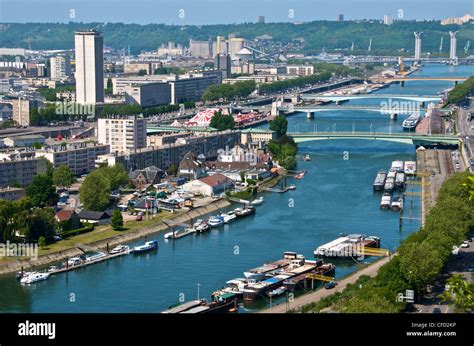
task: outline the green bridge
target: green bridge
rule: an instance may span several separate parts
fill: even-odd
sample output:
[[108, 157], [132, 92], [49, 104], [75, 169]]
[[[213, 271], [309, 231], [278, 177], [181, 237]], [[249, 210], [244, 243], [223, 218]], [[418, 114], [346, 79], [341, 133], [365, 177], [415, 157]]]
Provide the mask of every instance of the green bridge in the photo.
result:
[[367, 132], [295, 132], [287, 134], [294, 139], [296, 143], [319, 140], [339, 140], [356, 139], [377, 140], [394, 142], [407, 144], [422, 145], [459, 145], [459, 138], [454, 135], [427, 135], [412, 133], [389, 133]]

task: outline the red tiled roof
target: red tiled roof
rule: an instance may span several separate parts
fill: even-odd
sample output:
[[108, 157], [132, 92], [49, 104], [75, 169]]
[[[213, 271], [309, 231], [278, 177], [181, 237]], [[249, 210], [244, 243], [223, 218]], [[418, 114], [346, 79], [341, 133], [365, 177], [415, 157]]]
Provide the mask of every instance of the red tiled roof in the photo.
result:
[[232, 182], [233, 180], [219, 173], [218, 173], [211, 176], [207, 176], [199, 179], [199, 181], [200, 181], [210, 186], [214, 187], [227, 182]]
[[61, 210], [56, 213], [56, 218], [60, 221], [66, 221], [70, 219], [74, 212], [73, 210]]

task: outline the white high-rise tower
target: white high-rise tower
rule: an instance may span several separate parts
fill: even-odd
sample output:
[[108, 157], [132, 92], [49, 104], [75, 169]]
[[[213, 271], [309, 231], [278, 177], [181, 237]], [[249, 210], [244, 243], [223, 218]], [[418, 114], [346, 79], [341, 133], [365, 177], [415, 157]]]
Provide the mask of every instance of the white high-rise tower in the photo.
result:
[[104, 101], [104, 84], [103, 61], [103, 38], [100, 33], [95, 30], [81, 31], [75, 33], [75, 48], [76, 70], [75, 76], [76, 82], [76, 102], [80, 104], [93, 104]]
[[457, 60], [457, 35], [458, 31], [452, 32], [451, 31], [449, 32], [450, 36], [450, 60], [454, 61]]
[[418, 32], [414, 32], [415, 38], [415, 61], [417, 61], [418, 62], [421, 58], [421, 40], [422, 32], [416, 33]]

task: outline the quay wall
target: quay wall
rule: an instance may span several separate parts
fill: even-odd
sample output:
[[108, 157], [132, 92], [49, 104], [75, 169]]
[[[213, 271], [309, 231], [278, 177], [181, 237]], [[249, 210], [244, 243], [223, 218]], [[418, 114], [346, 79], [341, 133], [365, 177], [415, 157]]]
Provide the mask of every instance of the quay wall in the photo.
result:
[[[21, 271], [22, 267], [25, 270], [33, 268], [46, 266], [63, 260], [83, 254], [83, 252], [76, 247], [67, 249], [40, 256], [36, 259], [28, 259], [13, 261], [7, 261], [4, 263], [0, 263], [0, 275]], [[117, 245], [141, 239], [153, 234], [165, 231], [170, 228], [161, 221], [157, 221], [157, 224], [138, 229], [132, 232], [115, 235], [109, 238], [104, 239], [84, 244], [88, 247], [97, 248], [103, 250], [107, 249], [107, 243], [111, 249]], [[195, 220], [204, 215], [229, 206], [231, 203], [225, 199], [221, 199], [206, 206], [203, 206], [178, 215], [171, 219], [175, 222], [184, 223]]]

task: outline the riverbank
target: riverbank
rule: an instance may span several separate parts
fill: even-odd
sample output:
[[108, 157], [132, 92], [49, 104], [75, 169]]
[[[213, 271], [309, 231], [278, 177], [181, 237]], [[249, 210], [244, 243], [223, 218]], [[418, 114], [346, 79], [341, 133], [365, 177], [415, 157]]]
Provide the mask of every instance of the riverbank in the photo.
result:
[[329, 296], [337, 292], [341, 292], [350, 284], [354, 284], [361, 276], [365, 275], [371, 277], [375, 277], [380, 267], [389, 262], [393, 256], [385, 257], [375, 262], [368, 265], [363, 268], [352, 273], [347, 277], [339, 281], [337, 286], [333, 289], [327, 289], [321, 288], [313, 292], [295, 298], [291, 301], [282, 303], [273, 307], [261, 310], [257, 313], [285, 313], [289, 310], [296, 310], [308, 304], [314, 303], [325, 297]]
[[[78, 256], [84, 253], [77, 247], [71, 247], [71, 248], [42, 255], [35, 259], [28, 259], [12, 261], [7, 261], [0, 264], [0, 275], [6, 274], [34, 268], [46, 266], [66, 259], [67, 258]], [[88, 247], [97, 249], [104, 250], [108, 247], [111, 248], [117, 245], [135, 241], [157, 233], [166, 231], [170, 228], [160, 220], [156, 224], [138, 229], [128, 233], [119, 234], [106, 238], [84, 244]], [[224, 199], [220, 199], [206, 206], [203, 206], [168, 219], [178, 223], [185, 223], [199, 218], [203, 215], [228, 207], [231, 203]]]

